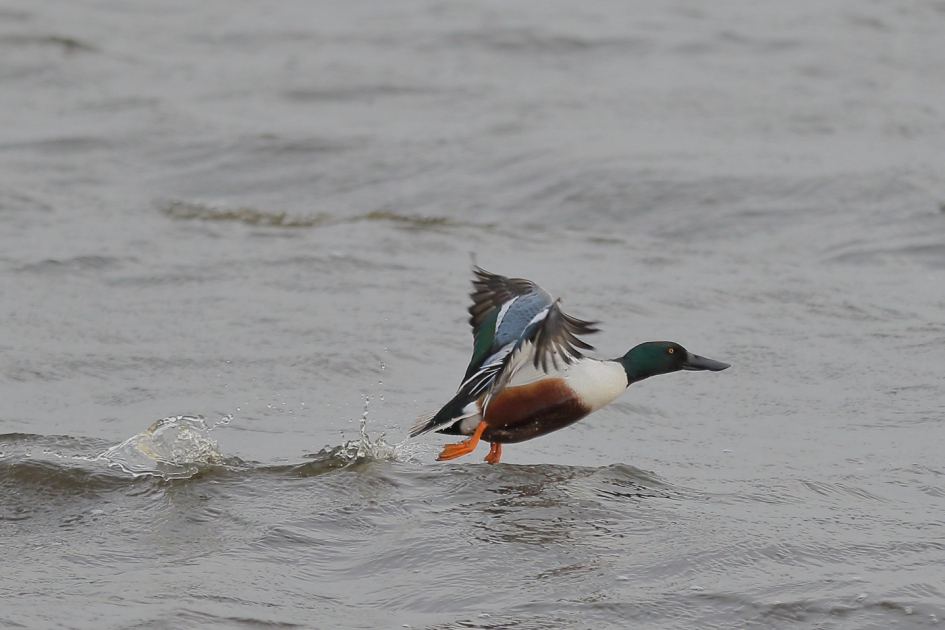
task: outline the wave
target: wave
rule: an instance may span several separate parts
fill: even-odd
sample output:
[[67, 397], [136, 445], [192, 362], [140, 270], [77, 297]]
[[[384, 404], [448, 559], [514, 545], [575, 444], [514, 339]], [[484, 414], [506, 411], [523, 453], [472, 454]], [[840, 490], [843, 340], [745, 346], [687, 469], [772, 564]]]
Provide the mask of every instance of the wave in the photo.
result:
[[[174, 219], [212, 221], [231, 221], [254, 225], [293, 228], [317, 227], [367, 221], [385, 221], [411, 228], [449, 227], [456, 226], [475, 226], [479, 224], [459, 221], [443, 216], [432, 216], [412, 214], [403, 214], [381, 209], [350, 217], [335, 216], [322, 212], [309, 215], [300, 215], [245, 206], [231, 207], [177, 200], [159, 204], [161, 213]], [[479, 227], [490, 227], [490, 225], [483, 225]]]

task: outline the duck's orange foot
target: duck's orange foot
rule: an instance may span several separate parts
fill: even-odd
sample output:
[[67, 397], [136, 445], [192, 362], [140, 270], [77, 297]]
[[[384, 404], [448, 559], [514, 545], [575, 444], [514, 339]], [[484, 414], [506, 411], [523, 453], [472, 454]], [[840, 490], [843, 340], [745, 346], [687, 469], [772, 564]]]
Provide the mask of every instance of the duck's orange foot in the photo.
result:
[[501, 444], [497, 443], [490, 443], [490, 451], [484, 459], [487, 463], [491, 464], [495, 464], [499, 462], [501, 455]]
[[477, 443], [470, 440], [465, 440], [458, 443], [446, 445], [442, 451], [437, 457], [437, 461], [451, 460], [471, 452], [475, 449]]
[[458, 443], [446, 445], [443, 450], [438, 456], [437, 461], [451, 460], [471, 452], [475, 449], [478, 444], [481, 435], [487, 426], [484, 421], [479, 423], [473, 435], [468, 439]]

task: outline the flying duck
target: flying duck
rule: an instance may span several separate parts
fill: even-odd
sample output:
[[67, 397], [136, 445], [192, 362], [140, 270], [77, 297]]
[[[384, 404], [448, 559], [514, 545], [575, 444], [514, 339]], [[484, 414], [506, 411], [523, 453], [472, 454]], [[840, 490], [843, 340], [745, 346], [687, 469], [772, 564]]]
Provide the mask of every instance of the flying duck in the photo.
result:
[[561, 311], [561, 301], [532, 281], [493, 274], [476, 266], [469, 311], [474, 340], [473, 355], [456, 395], [438, 411], [418, 417], [409, 435], [415, 437], [434, 430], [442, 434], [470, 436], [466, 440], [446, 446], [436, 460], [450, 460], [472, 452], [481, 438], [492, 445], [485, 461], [491, 464], [499, 463], [503, 444], [525, 441], [568, 426], [615, 400], [629, 385], [649, 377], [681, 370], [720, 371], [729, 368], [729, 364], [692, 354], [676, 342], [652, 341], [637, 345], [621, 357], [611, 360], [601, 360], [585, 357], [581, 351], [594, 349], [579, 337], [599, 331], [597, 323], [576, 319]]

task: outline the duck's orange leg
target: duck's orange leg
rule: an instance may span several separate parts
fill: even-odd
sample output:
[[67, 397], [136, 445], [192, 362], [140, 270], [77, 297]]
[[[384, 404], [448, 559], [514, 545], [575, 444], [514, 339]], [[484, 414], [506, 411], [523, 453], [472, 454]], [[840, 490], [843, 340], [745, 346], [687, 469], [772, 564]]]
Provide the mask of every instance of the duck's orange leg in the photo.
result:
[[490, 451], [484, 459], [487, 463], [491, 464], [495, 464], [499, 462], [501, 455], [502, 448], [500, 443], [490, 443]]
[[467, 439], [459, 443], [446, 445], [441, 453], [437, 456], [437, 461], [450, 460], [472, 452], [476, 447], [483, 432], [487, 427], [485, 422], [481, 421], [473, 434]]

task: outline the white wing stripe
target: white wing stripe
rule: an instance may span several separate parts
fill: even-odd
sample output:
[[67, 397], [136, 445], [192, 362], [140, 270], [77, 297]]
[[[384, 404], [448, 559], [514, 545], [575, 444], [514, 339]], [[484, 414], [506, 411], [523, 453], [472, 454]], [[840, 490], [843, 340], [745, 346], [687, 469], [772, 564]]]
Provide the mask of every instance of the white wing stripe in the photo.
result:
[[536, 323], [536, 322], [544, 320], [548, 315], [550, 311], [550, 306], [545, 308], [535, 315], [529, 323], [525, 328], [526, 330], [530, 326]]
[[494, 334], [498, 331], [505, 316], [510, 308], [520, 297], [514, 297], [513, 299], [502, 305], [502, 306], [497, 317], [494, 330]]

